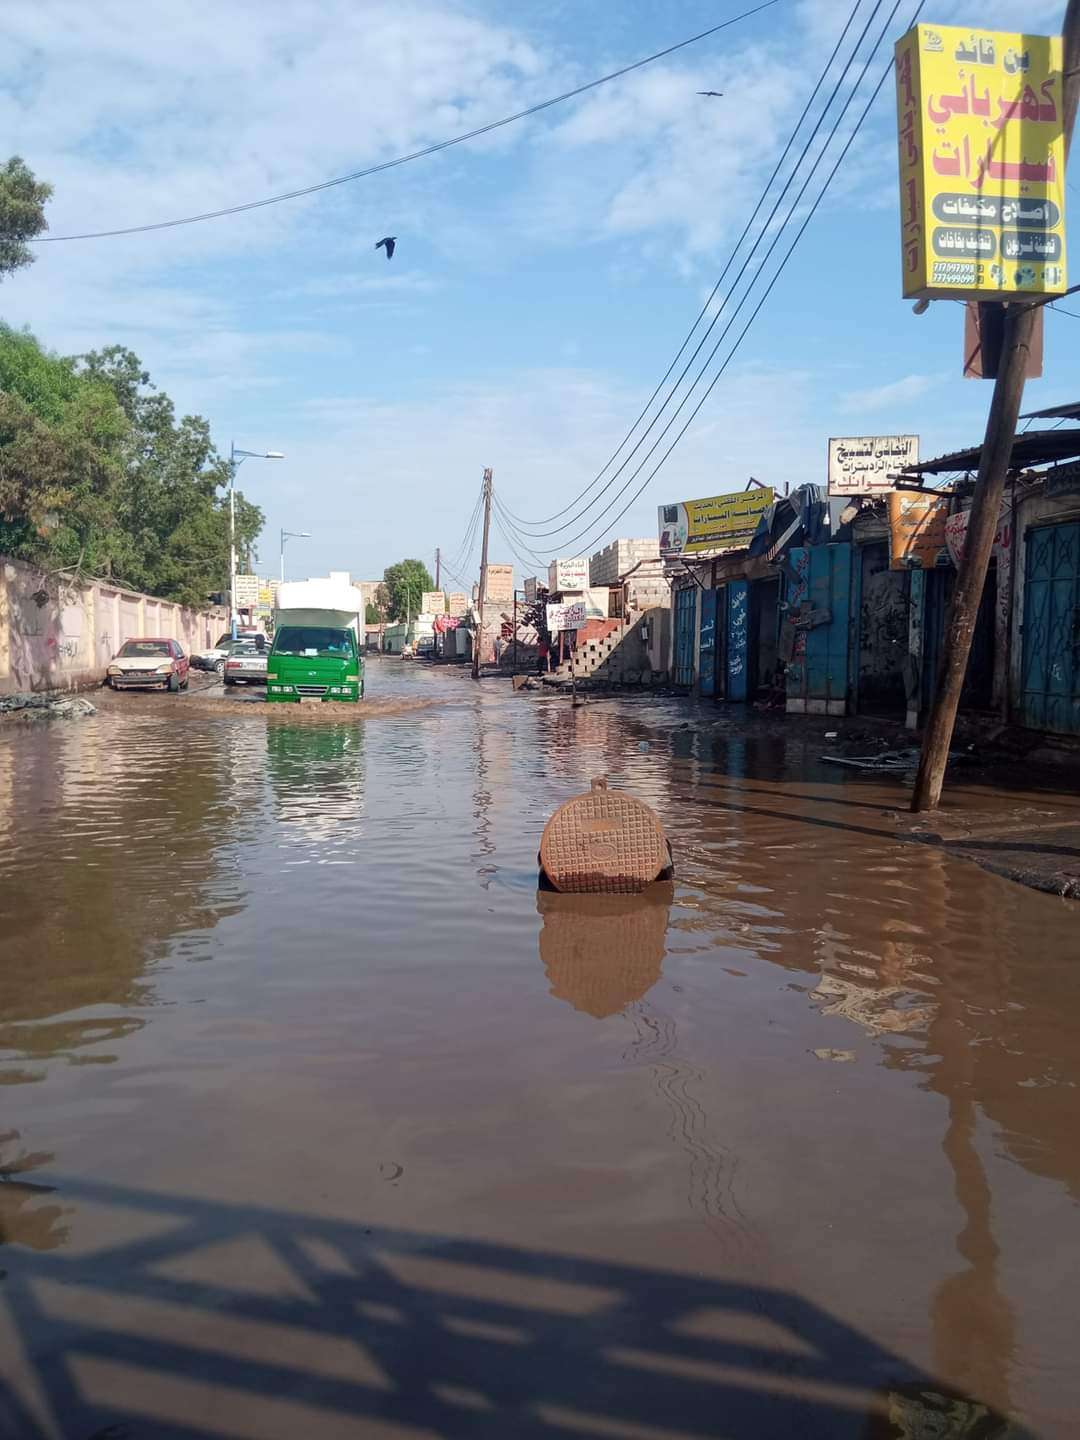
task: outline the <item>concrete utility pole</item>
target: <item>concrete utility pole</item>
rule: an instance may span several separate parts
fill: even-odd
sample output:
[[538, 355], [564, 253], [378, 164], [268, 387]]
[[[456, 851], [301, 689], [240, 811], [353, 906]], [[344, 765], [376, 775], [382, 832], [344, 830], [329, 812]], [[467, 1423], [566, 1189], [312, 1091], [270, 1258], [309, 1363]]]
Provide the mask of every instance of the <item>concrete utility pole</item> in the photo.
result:
[[436, 547], [435, 556], [435, 579], [436, 591], [441, 590], [441, 552], [439, 547]]
[[[939, 803], [980, 602], [985, 584], [1015, 438], [1036, 312], [1030, 303], [1015, 301], [1000, 307], [1004, 312], [1004, 337], [954, 596], [948, 616], [936, 691], [926, 726], [911, 808], [915, 812], [935, 809]], [[1063, 111], [1066, 156], [1068, 155], [1080, 91], [1080, 0], [1069, 0], [1063, 27]]]
[[486, 596], [490, 519], [493, 469], [485, 468], [483, 475], [483, 492], [484, 512], [480, 577], [478, 603], [479, 619], [477, 634], [474, 644], [473, 666], [472, 673], [474, 680], [479, 680], [484, 627], [484, 612]]

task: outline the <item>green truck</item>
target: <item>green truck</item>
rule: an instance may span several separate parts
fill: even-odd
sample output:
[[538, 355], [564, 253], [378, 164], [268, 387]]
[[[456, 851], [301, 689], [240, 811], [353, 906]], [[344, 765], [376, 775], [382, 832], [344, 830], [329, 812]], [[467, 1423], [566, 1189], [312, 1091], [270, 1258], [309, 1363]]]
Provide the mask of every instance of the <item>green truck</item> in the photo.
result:
[[335, 579], [283, 583], [278, 590], [274, 637], [267, 665], [267, 701], [271, 703], [332, 702], [357, 703], [364, 694], [364, 673], [359, 612], [354, 587]]

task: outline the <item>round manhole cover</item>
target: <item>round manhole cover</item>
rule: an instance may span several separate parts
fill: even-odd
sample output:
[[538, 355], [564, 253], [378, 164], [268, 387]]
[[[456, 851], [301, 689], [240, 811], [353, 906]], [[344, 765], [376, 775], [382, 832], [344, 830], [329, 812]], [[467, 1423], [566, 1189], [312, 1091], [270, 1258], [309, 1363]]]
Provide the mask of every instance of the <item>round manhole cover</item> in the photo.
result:
[[540, 859], [545, 873], [556, 889], [566, 892], [633, 893], [655, 880], [668, 864], [668, 846], [659, 818], [647, 805], [629, 795], [608, 791], [605, 781], [594, 781], [591, 793], [570, 799], [558, 808], [547, 823], [541, 840]]

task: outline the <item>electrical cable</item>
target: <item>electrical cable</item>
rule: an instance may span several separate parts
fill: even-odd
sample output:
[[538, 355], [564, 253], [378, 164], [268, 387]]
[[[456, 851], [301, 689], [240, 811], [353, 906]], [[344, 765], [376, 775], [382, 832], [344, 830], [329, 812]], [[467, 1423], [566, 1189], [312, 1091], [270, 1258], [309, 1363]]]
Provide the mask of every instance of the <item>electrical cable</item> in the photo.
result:
[[504, 523], [504, 528], [509, 530], [525, 552], [533, 556], [533, 561], [542, 567], [546, 567], [547, 561], [534, 549], [528, 543], [528, 539], [533, 538], [524, 536], [513, 522], [508, 519], [508, 513], [505, 506], [498, 499], [495, 491], [493, 489], [492, 496], [494, 508]]
[[519, 552], [503, 527], [503, 523], [497, 511], [492, 515], [495, 525], [514, 557], [522, 568], [523, 575], [534, 568], [532, 562], [525, 560]]
[[454, 568], [458, 568], [468, 559], [472, 546], [475, 542], [475, 534], [478, 524], [480, 512], [483, 501], [483, 491], [481, 487], [467, 524], [464, 538], [452, 563]]
[[[810, 111], [856, 17], [862, 0], [856, 0], [840, 35], [788, 139], [772, 173], [765, 185], [744, 228], [711, 292], [665, 373], [630, 428], [609, 459], [581, 494], [553, 515], [541, 520], [530, 522], [508, 510], [510, 517], [530, 529], [551, 523], [579, 504], [603, 476], [619, 455], [647, 414], [681, 358], [702, 320], [706, 315], [749, 233]], [[807, 148], [813, 140], [836, 94], [835, 88], [823, 110], [806, 146], [795, 165], [792, 174], [777, 200], [765, 228], [771, 220], [806, 153]], [[686, 373], [685, 369], [653, 420], [650, 429], [666, 408]], [[841, 83], [857, 52], [876, 11], [876, 6], [838, 83]], [[630, 460], [650, 431], [646, 430], [626, 460]], [[692, 363], [712, 328], [711, 324], [686, 368]], [[588, 507], [562, 528], [568, 528], [588, 510], [593, 502]], [[729, 296], [722, 303], [712, 323], [714, 326]], [[744, 271], [753, 256], [753, 249], [742, 266]], [[603, 494], [620, 472], [622, 467], [599, 494]], [[538, 532], [539, 535], [558, 533], [559, 532]]]
[[[844, 145], [825, 182], [766, 289], [726, 358], [673, 442], [643, 483], [623, 508], [590, 542], [588, 548], [598, 543], [619, 522], [644, 491], [677, 446], [724, 372], [776, 284], [809, 225], [839, 168], [851, 147], [879, 94], [893, 66], [891, 57], [873, 90], [851, 134]], [[923, 7], [924, 0], [919, 1], [906, 28], [911, 29]], [[880, 46], [880, 37], [871, 54], [871, 60]], [[896, 5], [886, 24], [886, 28], [891, 21]]]
[[781, 0], [763, 0], [763, 2], [721, 23], [598, 78], [500, 119], [420, 149], [339, 177], [260, 199], [175, 219], [113, 229], [62, 235], [35, 237], [30, 243], [46, 244], [107, 238], [158, 231], [225, 217], [303, 197], [380, 173], [423, 158], [484, 135], [568, 101], [705, 39], [777, 4]]

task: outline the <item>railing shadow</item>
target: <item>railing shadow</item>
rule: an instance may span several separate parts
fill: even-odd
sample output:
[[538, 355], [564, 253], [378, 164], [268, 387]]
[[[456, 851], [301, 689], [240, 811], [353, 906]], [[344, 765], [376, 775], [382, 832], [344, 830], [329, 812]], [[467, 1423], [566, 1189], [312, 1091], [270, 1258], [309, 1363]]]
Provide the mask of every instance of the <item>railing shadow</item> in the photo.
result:
[[6, 1439], [204, 1440], [235, 1436], [271, 1440], [386, 1440], [425, 1436], [497, 1440], [693, 1437], [804, 1437], [1022, 1436], [980, 1404], [952, 1394], [835, 1316], [784, 1290], [461, 1238], [431, 1235], [245, 1205], [233, 1205], [61, 1177], [53, 1183], [65, 1204], [94, 1212], [97, 1235], [90, 1247], [5, 1252], [9, 1272], [0, 1289], [0, 1331], [19, 1338], [1, 1359], [0, 1432]]

